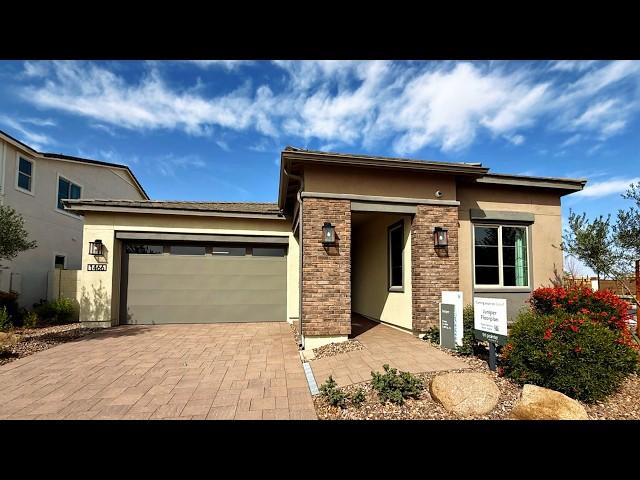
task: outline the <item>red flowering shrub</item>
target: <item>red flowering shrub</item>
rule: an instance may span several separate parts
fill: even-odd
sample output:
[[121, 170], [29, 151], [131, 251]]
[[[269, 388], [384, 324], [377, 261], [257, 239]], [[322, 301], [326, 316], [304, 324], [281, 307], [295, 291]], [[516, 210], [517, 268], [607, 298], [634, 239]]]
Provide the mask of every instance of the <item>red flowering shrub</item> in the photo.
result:
[[530, 383], [559, 391], [574, 398], [588, 402], [593, 402], [601, 399], [614, 392], [627, 375], [638, 369], [638, 352], [620, 340], [619, 333], [600, 320], [584, 313], [570, 314], [555, 308], [551, 314], [540, 314], [535, 311], [522, 312], [511, 327], [509, 341], [502, 350], [502, 363], [504, 367], [504, 375], [521, 384]]
[[569, 314], [579, 314], [596, 322], [606, 326], [617, 334], [619, 342], [638, 348], [638, 344], [634, 342], [629, 327], [629, 304], [608, 290], [594, 292], [591, 288], [574, 286], [566, 289], [561, 287], [547, 288], [538, 288], [532, 294], [529, 300], [534, 312], [543, 315], [553, 314], [559, 312]]

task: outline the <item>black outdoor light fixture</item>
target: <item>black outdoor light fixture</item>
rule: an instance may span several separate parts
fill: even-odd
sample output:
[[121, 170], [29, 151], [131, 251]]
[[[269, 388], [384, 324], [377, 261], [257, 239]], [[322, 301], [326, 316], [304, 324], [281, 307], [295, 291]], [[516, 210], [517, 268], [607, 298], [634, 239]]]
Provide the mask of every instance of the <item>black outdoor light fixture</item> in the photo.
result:
[[99, 256], [103, 255], [103, 244], [101, 240], [97, 239], [92, 242], [89, 242], [89, 254], [92, 255]]
[[335, 244], [335, 227], [329, 222], [325, 222], [322, 228], [322, 243], [325, 245], [331, 245]]
[[440, 227], [434, 227], [434, 248], [448, 248], [448, 229]]

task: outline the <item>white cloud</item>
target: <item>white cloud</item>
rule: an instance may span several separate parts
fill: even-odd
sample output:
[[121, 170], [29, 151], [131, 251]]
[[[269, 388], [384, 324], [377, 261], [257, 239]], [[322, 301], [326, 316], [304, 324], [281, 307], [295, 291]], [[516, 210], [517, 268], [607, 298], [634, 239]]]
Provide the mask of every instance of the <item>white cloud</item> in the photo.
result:
[[[627, 87], [640, 76], [640, 62], [595, 62], [588, 65], [575, 61], [555, 62], [546, 70], [571, 71], [573, 82], [568, 84], [564, 75], [541, 77], [540, 70], [529, 65], [505, 62], [415, 62], [316, 60], [310, 61], [274, 61], [275, 69], [271, 68], [272, 80], [246, 81], [233, 91], [211, 96], [202, 80], [194, 80], [194, 85], [178, 88], [164, 81], [157, 63], [147, 63], [144, 75], [137, 79], [125, 79], [106, 67], [84, 62], [24, 63], [29, 79], [21, 89], [23, 98], [41, 108], [55, 109], [88, 118], [105, 129], [112, 127], [139, 130], [169, 129], [182, 131], [190, 135], [212, 135], [216, 132], [253, 130], [277, 143], [284, 133], [305, 144], [315, 141], [339, 149], [345, 145], [374, 149], [379, 142], [389, 140], [397, 154], [411, 154], [427, 146], [453, 153], [468, 148], [481, 134], [503, 138], [516, 145], [523, 144], [528, 129], [538, 127], [571, 134], [561, 148], [589, 138], [602, 142], [611, 136], [623, 132], [640, 108], [640, 90]], [[225, 68], [231, 76], [248, 61], [204, 60], [194, 62], [202, 68]]]
[[212, 68], [222, 68], [228, 71], [236, 70], [241, 67], [248, 65], [252, 65], [254, 62], [250, 60], [189, 60], [188, 62], [205, 69]]
[[622, 194], [629, 188], [630, 184], [640, 181], [640, 177], [634, 177], [632, 178], [613, 178], [605, 181], [588, 184], [583, 190], [578, 192], [573, 195], [575, 197], [599, 198], [616, 194]]
[[46, 75], [48, 71], [48, 64], [45, 62], [32, 61], [28, 61], [23, 63], [23, 75], [27, 77], [41, 77]]
[[168, 154], [149, 160], [149, 163], [153, 163], [153, 168], [165, 176], [173, 177], [176, 176], [176, 170], [192, 167], [197, 168], [205, 168], [206, 164], [202, 159], [195, 155], [177, 156], [173, 154]]
[[560, 71], [571, 72], [576, 71], [580, 72], [588, 69], [596, 62], [592, 60], [562, 60], [552, 62], [550, 70], [553, 71]]
[[517, 135], [505, 135], [505, 139], [506, 139], [513, 144], [517, 146], [523, 144], [525, 140], [524, 136], [520, 134], [515, 134]]
[[45, 134], [39, 133], [25, 127], [22, 123], [34, 123], [23, 120], [18, 120], [4, 115], [0, 115], [0, 123], [16, 131], [21, 138], [17, 138], [36, 150], [42, 150], [44, 146], [49, 146], [57, 144], [54, 140]]
[[560, 148], [564, 148], [568, 147], [577, 143], [582, 139], [582, 135], [580, 134], [574, 134], [566, 140], [560, 145]]
[[542, 112], [548, 86], [544, 84], [535, 84], [522, 73], [510, 73], [497, 68], [491, 71], [485, 71], [471, 63], [458, 63], [453, 68], [445, 67], [429, 70], [410, 80], [397, 99], [390, 100], [381, 114], [381, 129], [395, 131], [398, 135], [395, 144], [397, 153], [411, 153], [427, 145], [437, 146], [445, 151], [461, 150], [472, 143], [482, 127], [495, 135], [507, 135], [518, 129], [532, 124], [537, 116]]
[[21, 120], [22, 123], [29, 123], [38, 126], [56, 126], [57, 122], [52, 119], [48, 118], [43, 119], [39, 118], [26, 118]]

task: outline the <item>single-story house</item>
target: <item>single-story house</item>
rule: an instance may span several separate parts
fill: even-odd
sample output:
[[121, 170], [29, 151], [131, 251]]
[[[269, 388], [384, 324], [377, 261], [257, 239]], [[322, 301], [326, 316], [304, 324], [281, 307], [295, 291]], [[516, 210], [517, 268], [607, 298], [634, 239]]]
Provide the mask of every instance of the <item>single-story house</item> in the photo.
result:
[[81, 321], [89, 327], [137, 324], [287, 321], [298, 326], [304, 348], [315, 348], [326, 343], [346, 340], [350, 332], [353, 312], [418, 335], [438, 323], [441, 291], [462, 291], [465, 305], [471, 303], [474, 296], [507, 298], [509, 317], [515, 316], [534, 287], [548, 284], [564, 271], [561, 248], [561, 197], [584, 188], [586, 180], [495, 174], [479, 163], [454, 163], [321, 152], [288, 147], [281, 152], [278, 203], [250, 203], [80, 199], [65, 201], [67, 209], [84, 217], [83, 269], [78, 297], [81, 307]]

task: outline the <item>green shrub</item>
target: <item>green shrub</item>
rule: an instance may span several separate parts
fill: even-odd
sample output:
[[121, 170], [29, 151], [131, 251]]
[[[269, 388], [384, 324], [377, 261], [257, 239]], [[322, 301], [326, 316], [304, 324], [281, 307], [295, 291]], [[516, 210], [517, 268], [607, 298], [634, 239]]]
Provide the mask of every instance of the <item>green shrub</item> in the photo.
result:
[[389, 401], [399, 404], [403, 404], [406, 398], [415, 398], [421, 393], [424, 388], [422, 380], [408, 372], [401, 372], [398, 374], [396, 368], [390, 368], [388, 364], [383, 365], [384, 373], [371, 372], [372, 378], [372, 386], [377, 391], [379, 399], [383, 403]]
[[325, 383], [321, 385], [319, 389], [322, 398], [328, 403], [333, 406], [342, 408], [346, 408], [347, 395], [338, 387], [334, 379], [330, 375]]
[[49, 324], [65, 324], [75, 321], [77, 310], [76, 306], [73, 300], [62, 297], [50, 302], [42, 302], [34, 305], [34, 311], [43, 322]]
[[513, 323], [507, 345], [502, 349], [504, 370], [506, 376], [521, 384], [530, 383], [562, 392], [570, 397], [590, 403], [604, 398], [615, 391], [628, 374], [638, 370], [638, 354], [633, 348], [625, 344], [615, 331], [583, 314], [570, 314], [556, 310], [553, 314], [541, 314], [531, 311], [522, 312]]
[[17, 293], [0, 291], [0, 309], [5, 307], [8, 314], [12, 319], [14, 326], [19, 326], [19, 316], [18, 295]]
[[0, 306], [0, 330], [5, 330], [10, 328], [13, 326], [11, 322], [11, 317], [8, 312], [6, 307], [2, 306], [1, 308]]
[[359, 408], [366, 399], [366, 395], [364, 389], [360, 387], [351, 394], [350, 398], [350, 402], [357, 408]]
[[457, 353], [468, 356], [474, 355], [479, 348], [479, 343], [476, 339], [474, 333], [474, 310], [473, 305], [468, 305], [464, 307], [463, 314], [463, 345], [456, 348]]
[[424, 338], [435, 344], [439, 344], [440, 340], [440, 332], [438, 327], [434, 326], [428, 328], [425, 334]]
[[26, 328], [35, 328], [38, 324], [38, 317], [37, 313], [32, 311], [33, 312], [28, 312], [24, 315], [23, 320], [23, 326]]

